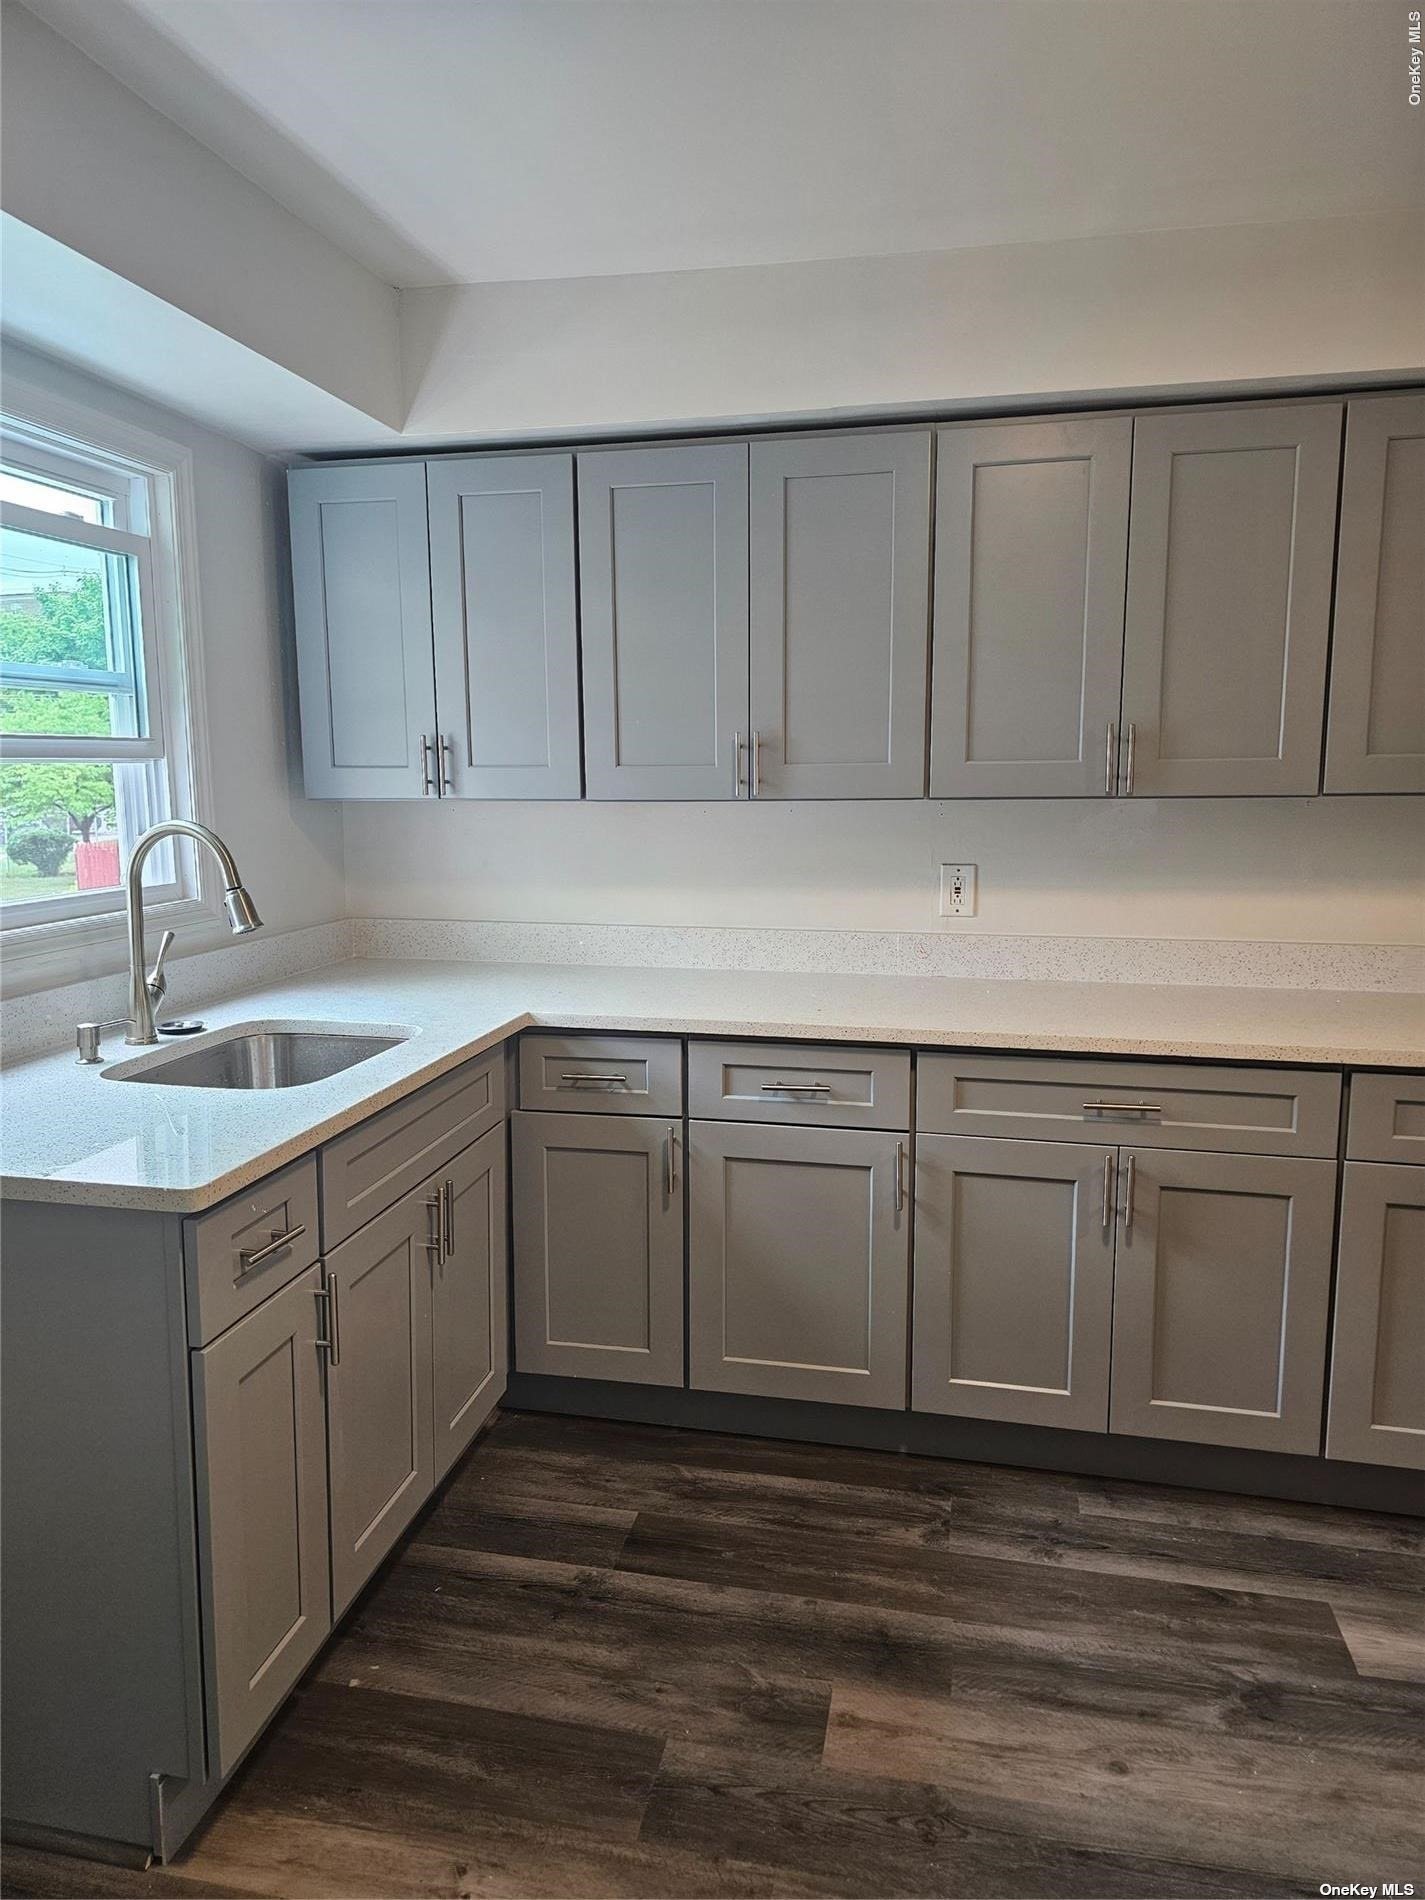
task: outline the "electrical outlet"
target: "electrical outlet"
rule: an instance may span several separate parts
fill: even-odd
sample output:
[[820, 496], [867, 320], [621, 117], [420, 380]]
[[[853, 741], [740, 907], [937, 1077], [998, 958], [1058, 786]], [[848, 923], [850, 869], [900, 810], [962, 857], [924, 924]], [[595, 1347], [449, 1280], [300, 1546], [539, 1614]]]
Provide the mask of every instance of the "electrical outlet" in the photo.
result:
[[973, 864], [942, 864], [940, 868], [940, 891], [939, 914], [944, 917], [970, 917], [977, 913], [977, 866]]

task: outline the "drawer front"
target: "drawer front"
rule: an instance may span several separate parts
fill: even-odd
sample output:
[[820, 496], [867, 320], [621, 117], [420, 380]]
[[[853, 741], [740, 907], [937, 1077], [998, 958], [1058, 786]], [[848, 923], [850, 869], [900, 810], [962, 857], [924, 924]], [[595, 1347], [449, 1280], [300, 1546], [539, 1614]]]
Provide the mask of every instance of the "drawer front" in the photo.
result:
[[1346, 1151], [1350, 1159], [1397, 1163], [1425, 1164], [1425, 1073], [1385, 1075], [1358, 1074], [1352, 1077]]
[[703, 1119], [770, 1122], [849, 1128], [908, 1129], [910, 1105], [910, 1053], [862, 1048], [853, 1045], [693, 1042], [689, 1046], [689, 1115]]
[[918, 1058], [918, 1126], [922, 1132], [1048, 1140], [1114, 1142], [1140, 1147], [1334, 1158], [1337, 1151], [1341, 1081], [1333, 1073], [1239, 1069], [1181, 1064], [1117, 1063], [930, 1053]]
[[324, 1242], [328, 1250], [351, 1235], [502, 1120], [505, 1110], [503, 1053], [496, 1050], [456, 1070], [355, 1127], [322, 1149], [320, 1157]]
[[320, 1250], [316, 1162], [309, 1156], [289, 1165], [242, 1194], [183, 1222], [189, 1342], [196, 1348], [206, 1344], [317, 1260]]
[[678, 1038], [537, 1033], [522, 1037], [519, 1050], [520, 1107], [527, 1110], [681, 1117], [683, 1110], [682, 1044]]

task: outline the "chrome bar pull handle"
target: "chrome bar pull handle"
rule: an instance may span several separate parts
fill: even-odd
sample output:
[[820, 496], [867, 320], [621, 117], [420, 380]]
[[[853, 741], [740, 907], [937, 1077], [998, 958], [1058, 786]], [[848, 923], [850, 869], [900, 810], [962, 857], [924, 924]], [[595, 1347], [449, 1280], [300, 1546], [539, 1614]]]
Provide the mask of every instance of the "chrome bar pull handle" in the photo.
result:
[[1105, 1233], [1112, 1229], [1115, 1201], [1115, 1151], [1110, 1150], [1105, 1153], [1104, 1162], [1101, 1220], [1101, 1225]]
[[239, 1271], [234, 1277], [234, 1285], [253, 1270], [289, 1247], [307, 1232], [305, 1224], [298, 1224], [285, 1231], [273, 1230], [268, 1242], [260, 1248], [253, 1250], [244, 1249], [239, 1251]]
[[760, 755], [762, 741], [760, 732], [754, 729], [750, 735], [750, 773], [749, 796], [754, 799], [761, 796]]
[[455, 1199], [453, 1181], [447, 1177], [441, 1191], [442, 1216], [441, 1223], [445, 1258], [453, 1257], [455, 1250]]
[[734, 766], [734, 798], [744, 796], [745, 778], [743, 764], [747, 748], [744, 735], [738, 730], [733, 736]]
[[894, 1176], [894, 1210], [899, 1215], [904, 1209], [906, 1197], [906, 1181], [905, 1177], [907, 1153], [905, 1141], [897, 1140], [895, 1147]]
[[1098, 1100], [1082, 1103], [1082, 1113], [1104, 1113], [1155, 1114], [1161, 1115], [1164, 1111], [1164, 1104], [1148, 1102], [1133, 1102], [1106, 1100]]
[[429, 1217], [426, 1237], [422, 1245], [434, 1261], [439, 1261], [442, 1257], [444, 1246], [443, 1211], [442, 1195], [439, 1191], [427, 1198], [425, 1203]]
[[1136, 757], [1136, 722], [1130, 721], [1127, 726], [1127, 735], [1125, 777], [1123, 791], [1125, 796], [1132, 796], [1134, 792]]
[[437, 739], [439, 767], [439, 791], [441, 796], [453, 795], [455, 790], [453, 778], [453, 743], [442, 733]]
[[667, 1198], [671, 1201], [676, 1191], [677, 1179], [676, 1153], [678, 1137], [676, 1129], [669, 1124], [664, 1142], [665, 1158], [665, 1191]]
[[761, 1092], [785, 1092], [822, 1094], [831, 1095], [832, 1085], [822, 1082], [801, 1082], [785, 1080], [778, 1080], [760, 1085]]
[[332, 1350], [330, 1320], [330, 1302], [327, 1290], [323, 1284], [314, 1289], [314, 1297], [318, 1310], [318, 1332], [315, 1344], [316, 1351], [329, 1354]]
[[336, 1277], [328, 1268], [326, 1276], [327, 1310], [330, 1334], [329, 1353], [329, 1363], [333, 1366], [339, 1365], [340, 1358], [339, 1303]]
[[1106, 728], [1105, 767], [1105, 795], [1110, 796], [1114, 794], [1117, 757], [1117, 730], [1115, 722], [1110, 719]]
[[420, 748], [422, 795], [427, 797], [438, 795], [438, 788], [433, 769], [433, 747], [430, 735], [423, 733], [420, 738]]
[[1127, 1159], [1124, 1213], [1124, 1236], [1131, 1235], [1135, 1214], [1136, 1156], [1131, 1152]]
[[618, 1087], [628, 1088], [630, 1086], [627, 1074], [623, 1072], [613, 1072], [603, 1073], [588, 1071], [560, 1072], [560, 1084], [578, 1085], [589, 1083], [612, 1089]]

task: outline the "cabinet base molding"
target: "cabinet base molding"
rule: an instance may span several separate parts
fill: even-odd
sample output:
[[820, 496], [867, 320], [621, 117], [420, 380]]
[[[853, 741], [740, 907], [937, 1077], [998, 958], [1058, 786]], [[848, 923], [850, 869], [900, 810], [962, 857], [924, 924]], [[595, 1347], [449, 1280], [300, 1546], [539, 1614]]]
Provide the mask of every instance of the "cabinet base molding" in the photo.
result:
[[9, 1846], [21, 1847], [144, 1872], [154, 1864], [154, 1854], [146, 1847], [123, 1841], [87, 1835], [64, 1829], [16, 1821], [0, 1820], [0, 1841]]
[[946, 1458], [1425, 1517], [1425, 1486], [1416, 1472], [1309, 1457], [842, 1405], [714, 1393], [511, 1372], [503, 1405], [504, 1410], [554, 1413]]

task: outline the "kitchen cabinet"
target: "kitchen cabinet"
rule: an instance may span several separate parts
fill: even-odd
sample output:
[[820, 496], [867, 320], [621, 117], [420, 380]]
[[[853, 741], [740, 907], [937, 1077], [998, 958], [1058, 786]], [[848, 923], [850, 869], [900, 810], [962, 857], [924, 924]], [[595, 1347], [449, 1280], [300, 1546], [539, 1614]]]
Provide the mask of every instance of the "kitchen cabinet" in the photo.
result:
[[1120, 793], [1133, 796], [1311, 794], [1319, 788], [1341, 422], [1338, 403], [1180, 410], [1140, 416], [1135, 421], [1121, 719]]
[[617, 449], [578, 455], [579, 581], [582, 636], [586, 795], [601, 799], [731, 799], [736, 797], [745, 762], [748, 677], [747, 530], [748, 452], [745, 443]]
[[750, 604], [749, 791], [762, 798], [919, 798], [925, 791], [931, 436], [926, 429], [905, 432], [796, 437], [752, 443], [750, 451]]
[[1425, 519], [1425, 394], [1355, 398], [1348, 404], [1341, 500], [1324, 788], [1328, 793], [1425, 791], [1425, 619], [1422, 615], [1418, 554], [1421, 521]]
[[1346, 1162], [1339, 1231], [1326, 1455], [1330, 1458], [1425, 1469], [1425, 1166]]
[[1319, 1453], [1336, 1176], [1335, 1161], [1121, 1148], [1123, 1184], [1115, 1265], [1110, 1426], [1114, 1432], [1311, 1455]]
[[1101, 1432], [1107, 1430], [1118, 1148], [921, 1133], [915, 1147], [915, 1254], [910, 1403], [913, 1410]]
[[432, 785], [432, 747], [437, 728], [432, 632], [425, 463], [405, 461], [293, 469], [288, 476], [294, 609], [305, 785], [308, 796], [347, 799], [420, 797]]
[[434, 1476], [438, 1484], [471, 1441], [503, 1392], [508, 1360], [507, 1319], [508, 1244], [507, 1235], [507, 1139], [503, 1124], [491, 1130], [456, 1157], [437, 1186], [441, 1202], [433, 1223], [439, 1247], [430, 1254], [432, 1285], [431, 1313]]
[[944, 428], [937, 432], [934, 629], [930, 788], [933, 797], [1112, 795], [1116, 787], [1133, 420], [1084, 417]]
[[905, 1407], [910, 1224], [906, 1137], [890, 1132], [693, 1120], [689, 1125], [689, 1384], [695, 1389], [894, 1408]]
[[684, 1180], [681, 1120], [630, 1115], [519, 1110], [511, 1119], [514, 1228], [515, 1361], [518, 1371], [680, 1386], [684, 1376]]
[[219, 1775], [227, 1774], [305, 1671], [333, 1624], [329, 1585], [327, 1445], [319, 1330], [320, 1268], [312, 1267], [193, 1356], [193, 1397], [209, 1729]]
[[503, 456], [432, 461], [427, 474], [440, 796], [472, 798], [579, 799], [581, 783], [572, 457], [567, 455]]

